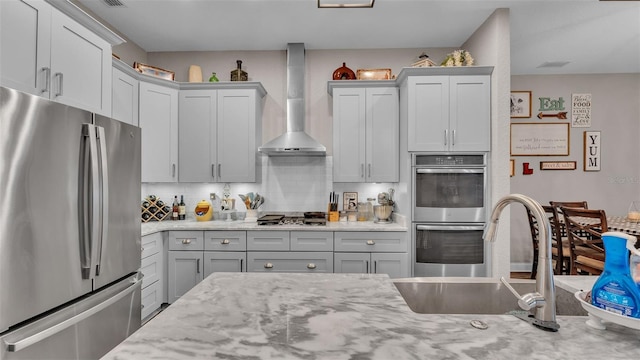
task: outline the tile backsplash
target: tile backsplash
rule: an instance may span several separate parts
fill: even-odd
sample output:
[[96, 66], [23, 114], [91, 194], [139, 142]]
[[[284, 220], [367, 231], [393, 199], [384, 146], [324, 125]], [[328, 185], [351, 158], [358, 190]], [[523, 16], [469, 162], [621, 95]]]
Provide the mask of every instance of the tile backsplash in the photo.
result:
[[[323, 157], [301, 156], [290, 156], [274, 157], [262, 156], [260, 166], [256, 170], [261, 172], [261, 183], [230, 183], [231, 198], [236, 199], [236, 209], [243, 212], [245, 208], [238, 195], [250, 192], [259, 193], [266, 199], [258, 211], [265, 212], [285, 212], [326, 211], [330, 191], [335, 191], [340, 196], [338, 209], [342, 210], [343, 192], [358, 192], [359, 201], [365, 201], [370, 197], [376, 198], [378, 193], [392, 188], [397, 188], [398, 183], [333, 183], [332, 156]], [[183, 195], [190, 216], [196, 204], [202, 200], [209, 200], [210, 193], [215, 193], [219, 198], [223, 196], [224, 183], [142, 183], [142, 198], [152, 194], [157, 196], [165, 202], [172, 203], [173, 197]]]

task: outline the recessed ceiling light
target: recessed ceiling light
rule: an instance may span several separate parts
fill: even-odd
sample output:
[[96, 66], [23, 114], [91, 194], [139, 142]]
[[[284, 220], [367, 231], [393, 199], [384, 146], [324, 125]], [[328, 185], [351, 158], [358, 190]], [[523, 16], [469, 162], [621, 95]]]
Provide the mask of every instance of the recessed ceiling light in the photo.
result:
[[318, 0], [318, 8], [372, 8], [375, 0]]
[[536, 67], [539, 68], [559, 68], [564, 66], [570, 63], [570, 61], [552, 61], [550, 62], [545, 62], [538, 66]]

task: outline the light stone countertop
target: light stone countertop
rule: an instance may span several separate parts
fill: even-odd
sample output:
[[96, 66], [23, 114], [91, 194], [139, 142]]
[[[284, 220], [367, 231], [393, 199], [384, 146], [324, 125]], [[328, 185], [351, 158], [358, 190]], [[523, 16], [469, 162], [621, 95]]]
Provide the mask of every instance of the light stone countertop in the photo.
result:
[[327, 222], [325, 226], [297, 225], [258, 225], [256, 221], [234, 220], [230, 221], [220, 220], [207, 221], [199, 222], [194, 219], [190, 219], [178, 221], [166, 220], [158, 222], [154, 221], [146, 223], [142, 223], [141, 228], [142, 236], [149, 235], [158, 232], [176, 230], [255, 230], [278, 231], [408, 231], [404, 216], [396, 216], [393, 223], [377, 223], [372, 221], [344, 222]]
[[[586, 317], [559, 316], [557, 320], [561, 327], [558, 332], [545, 332], [511, 315], [451, 315], [415, 314], [407, 306], [391, 280], [386, 275], [362, 274], [238, 273], [214, 273], [107, 354], [104, 359], [386, 359], [580, 359], [637, 359], [640, 355], [640, 331], [610, 324], [605, 331], [589, 328], [585, 323]], [[485, 331], [470, 326], [470, 320], [480, 319], [490, 326]], [[570, 278], [558, 283], [571, 283]]]

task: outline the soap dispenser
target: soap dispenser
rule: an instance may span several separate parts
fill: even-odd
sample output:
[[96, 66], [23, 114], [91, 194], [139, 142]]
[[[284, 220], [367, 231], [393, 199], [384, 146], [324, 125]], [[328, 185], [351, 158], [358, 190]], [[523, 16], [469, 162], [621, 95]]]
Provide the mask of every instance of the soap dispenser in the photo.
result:
[[620, 232], [606, 232], [601, 235], [604, 243], [606, 257], [605, 258], [604, 270], [593, 286], [591, 303], [595, 306], [614, 313], [635, 318], [640, 318], [640, 289], [631, 277], [630, 270], [630, 262], [629, 251], [636, 255], [640, 253], [634, 246], [636, 241], [636, 237]]

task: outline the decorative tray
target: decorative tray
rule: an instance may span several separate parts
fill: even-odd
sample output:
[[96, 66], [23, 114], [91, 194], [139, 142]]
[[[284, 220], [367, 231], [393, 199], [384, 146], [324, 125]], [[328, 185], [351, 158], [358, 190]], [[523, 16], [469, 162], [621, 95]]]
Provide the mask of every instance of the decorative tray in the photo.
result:
[[585, 321], [587, 325], [593, 328], [603, 330], [607, 328], [604, 323], [608, 322], [620, 325], [633, 329], [640, 330], [640, 319], [630, 317], [621, 315], [596, 307], [586, 300], [587, 292], [579, 291], [574, 294], [581, 305], [589, 314], [589, 320]]

